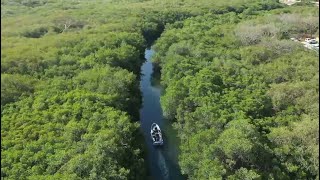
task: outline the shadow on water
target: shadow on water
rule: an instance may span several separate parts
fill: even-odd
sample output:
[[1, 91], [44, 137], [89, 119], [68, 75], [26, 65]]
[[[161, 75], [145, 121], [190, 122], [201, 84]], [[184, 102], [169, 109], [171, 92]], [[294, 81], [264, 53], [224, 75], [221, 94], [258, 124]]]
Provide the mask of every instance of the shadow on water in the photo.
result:
[[[162, 114], [162, 110], [160, 105], [160, 101], [161, 89], [159, 85], [159, 74], [153, 73], [158, 68], [154, 68], [151, 62], [151, 57], [154, 52], [152, 49], [146, 49], [145, 53], [145, 57], [147, 61], [142, 65], [141, 71], [142, 75], [140, 83], [140, 89], [142, 93], [143, 106], [140, 110], [140, 118], [141, 130], [144, 136], [146, 146], [147, 154], [148, 169], [149, 173], [150, 179], [155, 180], [181, 180], [186, 179], [181, 174], [177, 159], [178, 153], [178, 140], [176, 136], [176, 133], [172, 127], [170, 122], [163, 118]], [[164, 145], [161, 147], [153, 147], [150, 135], [150, 128], [152, 123], [157, 123], [162, 130], [164, 139]]]
[[152, 67], [153, 69], [151, 76], [151, 86], [159, 88], [161, 91], [162, 89], [160, 85], [161, 73], [161, 69], [159, 65], [157, 64], [153, 64], [155, 63], [151, 64], [154, 66]]

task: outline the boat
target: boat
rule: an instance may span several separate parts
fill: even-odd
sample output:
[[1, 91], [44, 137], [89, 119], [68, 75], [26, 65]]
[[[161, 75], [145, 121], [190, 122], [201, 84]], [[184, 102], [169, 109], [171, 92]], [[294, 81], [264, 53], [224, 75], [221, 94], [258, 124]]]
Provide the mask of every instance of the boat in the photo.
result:
[[153, 145], [158, 146], [164, 145], [163, 144], [163, 140], [161, 130], [159, 126], [155, 123], [154, 122], [151, 126], [151, 136], [153, 143]]

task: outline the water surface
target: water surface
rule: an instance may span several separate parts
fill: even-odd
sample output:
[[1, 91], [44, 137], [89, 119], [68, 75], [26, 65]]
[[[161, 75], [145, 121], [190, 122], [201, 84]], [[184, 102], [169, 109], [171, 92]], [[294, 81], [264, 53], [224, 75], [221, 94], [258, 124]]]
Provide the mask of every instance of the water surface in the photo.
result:
[[[141, 69], [142, 77], [141, 76], [140, 88], [142, 93], [143, 99], [143, 104], [140, 110], [140, 119], [141, 129], [143, 133], [147, 149], [147, 161], [150, 175], [152, 180], [182, 180], [184, 179], [180, 172], [177, 159], [178, 151], [178, 140], [176, 136], [176, 132], [172, 128], [171, 123], [164, 119], [162, 115], [162, 110], [160, 104], [160, 98], [161, 90], [160, 86], [155, 84], [152, 86], [151, 81], [153, 70], [153, 66], [151, 62], [151, 57], [154, 52], [152, 49], [146, 49], [145, 54], [146, 61], [143, 65]], [[160, 127], [163, 133], [164, 145], [161, 147], [153, 147], [150, 135], [150, 128], [152, 123], [157, 123]]]

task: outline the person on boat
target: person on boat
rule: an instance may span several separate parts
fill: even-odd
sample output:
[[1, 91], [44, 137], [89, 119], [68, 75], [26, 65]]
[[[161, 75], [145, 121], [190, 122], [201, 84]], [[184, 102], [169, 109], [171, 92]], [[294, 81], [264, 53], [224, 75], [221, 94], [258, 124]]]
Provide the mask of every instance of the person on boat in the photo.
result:
[[157, 133], [155, 136], [155, 140], [158, 141], [159, 139], [159, 135]]
[[156, 126], [154, 129], [154, 132], [158, 133], [158, 128]]
[[156, 141], [156, 134], [153, 130], [151, 133], [152, 135], [153, 141]]

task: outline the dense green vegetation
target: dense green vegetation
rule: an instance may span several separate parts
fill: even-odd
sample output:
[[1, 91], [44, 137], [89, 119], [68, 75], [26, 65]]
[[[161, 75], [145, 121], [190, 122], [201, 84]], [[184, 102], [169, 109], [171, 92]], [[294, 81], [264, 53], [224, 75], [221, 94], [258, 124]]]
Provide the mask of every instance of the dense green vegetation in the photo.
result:
[[155, 47], [156, 54], [154, 60], [161, 68], [161, 82], [165, 89], [161, 101], [165, 117], [176, 121], [174, 124], [179, 133], [181, 141], [179, 162], [183, 173], [188, 175], [190, 179], [319, 179], [319, 134], [319, 66], [318, 53], [306, 49], [298, 42], [294, 42], [287, 39], [304, 34], [316, 34], [319, 28], [318, 20], [319, 16], [317, 9], [308, 7], [292, 7], [278, 10], [236, 13], [232, 12], [219, 15], [210, 13], [185, 20], [183, 23], [178, 22], [169, 26], [157, 41]]
[[141, 100], [139, 88], [140, 72], [145, 48], [158, 38], [154, 47], [156, 53], [154, 60], [161, 70], [161, 82], [165, 90], [161, 102], [166, 117], [173, 120], [181, 141], [179, 163], [184, 174], [193, 179], [319, 179], [318, 140], [319, 123], [318, 119], [319, 73], [318, 53], [303, 48], [299, 43], [290, 41], [290, 37], [319, 34], [318, 11], [312, 4], [301, 4], [291, 7], [285, 7], [276, 1], [240, 0], [231, 1], [187, 0], [99, 0], [95, 1], [15, 0], [1, 0], [1, 177], [12, 179], [146, 179], [143, 147], [139, 141], [138, 123]]
[[[111, 31], [113, 24], [104, 27], [104, 23], [100, 23], [95, 27], [91, 27], [100, 20], [85, 22], [84, 15], [80, 17], [81, 9], [70, 12], [62, 8], [76, 8], [75, 2], [35, 1], [2, 2], [1, 8], [9, 11], [3, 11], [2, 25], [1, 70], [1, 134], [2, 139], [1, 146], [2, 155], [1, 162], [1, 177], [6, 177], [10, 179], [142, 179], [146, 176], [141, 143], [137, 143], [139, 136], [137, 119], [141, 102], [139, 87], [140, 67], [144, 61], [143, 56], [146, 43], [140, 31], [128, 30], [120, 25]], [[91, 5], [84, 2], [78, 2], [82, 9]], [[93, 7], [100, 7], [95, 2]]]

